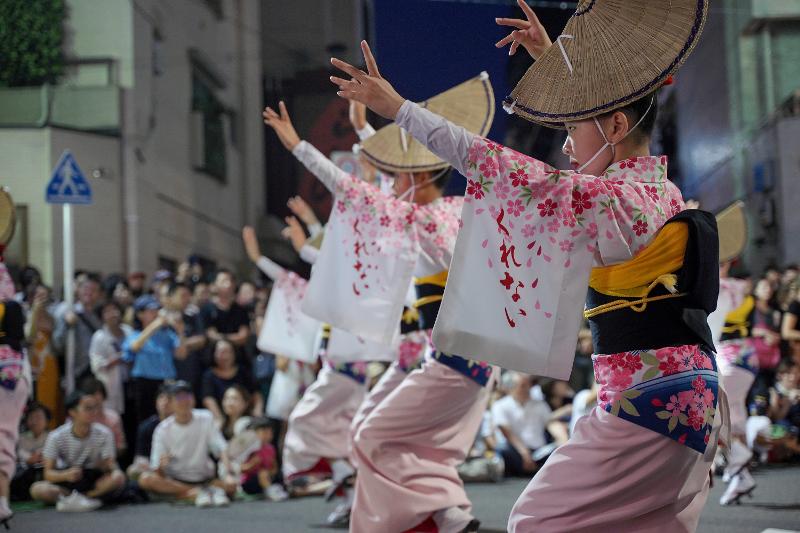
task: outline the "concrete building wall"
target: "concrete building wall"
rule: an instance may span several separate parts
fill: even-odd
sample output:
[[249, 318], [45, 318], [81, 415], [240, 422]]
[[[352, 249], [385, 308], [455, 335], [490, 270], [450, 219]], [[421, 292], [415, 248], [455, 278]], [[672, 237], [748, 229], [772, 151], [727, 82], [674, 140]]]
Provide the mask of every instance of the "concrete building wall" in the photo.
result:
[[[92, 181], [96, 197], [92, 207], [76, 207], [76, 235], [81, 244], [76, 253], [76, 267], [105, 272], [142, 270], [151, 272], [158, 268], [160, 258], [181, 261], [194, 252], [233, 268], [245, 260], [240, 238], [241, 225], [255, 222], [264, 209], [264, 159], [263, 154], [261, 0], [223, 0], [221, 17], [207, 2], [196, 0], [161, 1], [157, 0], [67, 0], [65, 54], [69, 60], [108, 59], [117, 75], [109, 77], [107, 64], [70, 67], [61, 83], [82, 88], [73, 96], [87, 115], [92, 112], [92, 90], [104, 86], [118, 93], [120, 113], [108, 136], [56, 128], [0, 129], [0, 160], [5, 161], [0, 184], [10, 186], [18, 203], [30, 206], [28, 261], [42, 269], [49, 283], [60, 281], [61, 208], [46, 207], [43, 202], [45, 182], [64, 148], [71, 149], [85, 173], [104, 168], [103, 177]], [[193, 154], [197, 152], [197, 124], [192, 122], [192, 58], [202, 63], [219, 83], [214, 94], [224, 107], [226, 178], [221, 180], [195, 169]]]
[[[73, 207], [73, 221], [75, 232], [75, 266], [79, 269], [98, 270], [106, 273], [123, 271], [123, 228], [121, 214], [121, 177], [119, 163], [119, 141], [115, 138], [52, 128], [32, 129], [0, 130], [0, 158], [4, 163], [0, 184], [9, 188], [16, 204], [27, 208], [27, 227], [25, 233], [16, 235], [14, 239], [27, 237], [28, 258], [9, 256], [9, 262], [26, 262], [39, 268], [46, 283], [60, 288], [62, 277], [62, 207], [45, 204], [45, 189], [53, 169], [64, 150], [70, 150], [89, 181], [93, 194], [93, 205]], [[102, 169], [102, 178], [91, 178], [92, 171]]]
[[[134, 97], [136, 134], [129, 140], [136, 153], [135, 175], [139, 215], [138, 219], [141, 257], [131, 259], [138, 269], [151, 270], [156, 268], [159, 255], [179, 261], [190, 252], [197, 252], [231, 266], [243, 258], [239, 232], [242, 225], [251, 222], [263, 203], [263, 157], [262, 153], [260, 33], [258, 27], [258, 1], [250, 0], [224, 2], [224, 16], [220, 19], [201, 2], [185, 0], [167, 3], [152, 0], [138, 2], [142, 9], [134, 14], [137, 75]], [[236, 118], [227, 122], [226, 142], [227, 178], [223, 181], [193, 169], [191, 135], [192, 70], [189, 50], [198, 51], [205, 64], [218, 74], [225, 86], [216, 94]]]

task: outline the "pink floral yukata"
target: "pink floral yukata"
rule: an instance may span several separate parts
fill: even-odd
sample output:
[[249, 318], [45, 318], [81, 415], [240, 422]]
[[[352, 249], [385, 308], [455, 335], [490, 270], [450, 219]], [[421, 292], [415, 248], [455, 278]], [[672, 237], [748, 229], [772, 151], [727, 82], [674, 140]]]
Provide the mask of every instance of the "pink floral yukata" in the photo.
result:
[[[696, 343], [617, 353], [595, 354], [593, 360], [599, 391], [599, 406], [578, 422], [575, 435], [552, 455], [517, 502], [509, 523], [509, 531], [636, 530], [630, 517], [640, 517], [639, 526], [658, 525], [665, 530], [693, 530], [707, 493], [707, 475], [717, 436], [711, 430], [715, 419], [718, 393], [716, 366], [711, 351]], [[600, 178], [551, 168], [544, 163], [472, 134], [407, 101], [401, 108], [396, 121], [412, 135], [467, 176], [468, 209], [495, 225], [502, 238], [498, 250], [488, 250], [486, 282], [495, 283], [507, 294], [506, 307], [498, 310], [509, 328], [524, 327], [529, 316], [552, 313], [536, 297], [560, 288], [539, 285], [537, 271], [544, 279], [548, 269], [566, 269], [568, 276], [589, 278], [584, 254], [592, 254], [595, 266], [626, 262], [647, 245], [659, 229], [685, 207], [679, 191], [667, 178], [666, 157], [641, 157], [614, 163]], [[629, 309], [614, 311], [622, 321]]]

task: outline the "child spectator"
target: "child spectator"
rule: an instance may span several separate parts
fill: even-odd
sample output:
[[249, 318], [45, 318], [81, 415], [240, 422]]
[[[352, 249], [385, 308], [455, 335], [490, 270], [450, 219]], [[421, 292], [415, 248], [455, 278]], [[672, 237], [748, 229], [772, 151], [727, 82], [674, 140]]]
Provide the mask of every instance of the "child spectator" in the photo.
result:
[[43, 451], [49, 432], [47, 428], [51, 419], [51, 412], [43, 405], [34, 401], [28, 405], [24, 420], [25, 431], [20, 434], [17, 446], [17, 466], [15, 475], [11, 483], [11, 491], [12, 499], [19, 500], [29, 499], [32, 484], [43, 479], [43, 470], [44, 464]]
[[272, 443], [274, 437], [272, 423], [267, 417], [257, 417], [250, 422], [249, 429], [255, 432], [258, 442], [258, 449], [252, 452], [246, 461], [242, 463], [240, 483], [244, 491], [248, 494], [262, 494], [271, 501], [282, 501], [287, 499], [288, 495], [281, 485], [273, 482], [278, 470], [277, 464], [276, 451]]
[[106, 406], [107, 400], [107, 391], [102, 381], [96, 378], [86, 378], [81, 384], [81, 389], [87, 393], [93, 395], [100, 404], [100, 406], [95, 422], [104, 426], [112, 432], [114, 439], [116, 449], [117, 457], [123, 456], [127, 450], [127, 444], [120, 415], [113, 409]]
[[102, 505], [102, 499], [111, 496], [125, 484], [125, 477], [117, 465], [112, 432], [95, 421], [102, 406], [95, 396], [84, 391], [78, 390], [69, 395], [65, 403], [70, 420], [49, 434], [43, 451], [44, 467], [44, 480], [33, 484], [30, 492], [34, 500], [56, 505], [56, 510], [64, 512], [79, 512], [95, 510]]

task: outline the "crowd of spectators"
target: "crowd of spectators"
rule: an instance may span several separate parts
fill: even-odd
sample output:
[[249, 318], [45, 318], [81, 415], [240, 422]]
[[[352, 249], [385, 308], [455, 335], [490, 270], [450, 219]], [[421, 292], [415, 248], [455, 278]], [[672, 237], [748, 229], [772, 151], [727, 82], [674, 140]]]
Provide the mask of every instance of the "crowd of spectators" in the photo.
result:
[[[257, 350], [256, 342], [270, 288], [260, 279], [239, 281], [230, 271], [204, 272], [198, 263], [186, 262], [175, 273], [160, 271], [149, 277], [142, 274], [101, 276], [83, 271], [76, 276], [74, 306], [59, 302], [32, 266], [15, 272], [17, 299], [26, 312], [27, 351], [34, 374], [34, 395], [26, 410], [18, 442], [18, 467], [12, 483], [12, 499], [34, 499], [55, 505], [61, 511], [88, 511], [110, 501], [137, 501], [155, 497], [190, 500], [200, 507], [225, 505], [241, 495], [263, 495], [270, 500], [286, 499], [280, 476], [280, 447], [286, 419], [299, 391], [276, 385], [283, 379], [300, 380], [299, 390], [312, 381], [316, 368]], [[465, 480], [498, 480], [505, 476], [532, 476], [556, 447], [567, 440], [577, 420], [594, 406], [597, 396], [591, 364], [591, 334], [585, 329], [577, 341], [575, 366], [569, 383], [504, 371], [499, 378], [469, 459], [460, 469]], [[796, 461], [800, 456], [800, 285], [797, 266], [769, 270], [751, 282], [755, 306], [748, 323], [761, 368], [749, 395], [748, 437], [757, 451], [756, 460], [767, 462]], [[74, 333], [73, 384], [65, 381], [67, 337]]]

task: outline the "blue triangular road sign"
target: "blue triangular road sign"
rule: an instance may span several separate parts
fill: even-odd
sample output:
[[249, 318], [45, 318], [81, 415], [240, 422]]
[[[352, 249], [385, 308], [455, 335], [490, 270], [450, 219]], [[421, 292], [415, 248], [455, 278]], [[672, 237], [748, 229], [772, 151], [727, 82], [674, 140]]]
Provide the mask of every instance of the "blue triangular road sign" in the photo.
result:
[[67, 150], [62, 155], [53, 171], [52, 176], [46, 188], [46, 202], [52, 204], [92, 204], [92, 192], [89, 184], [71, 152]]

